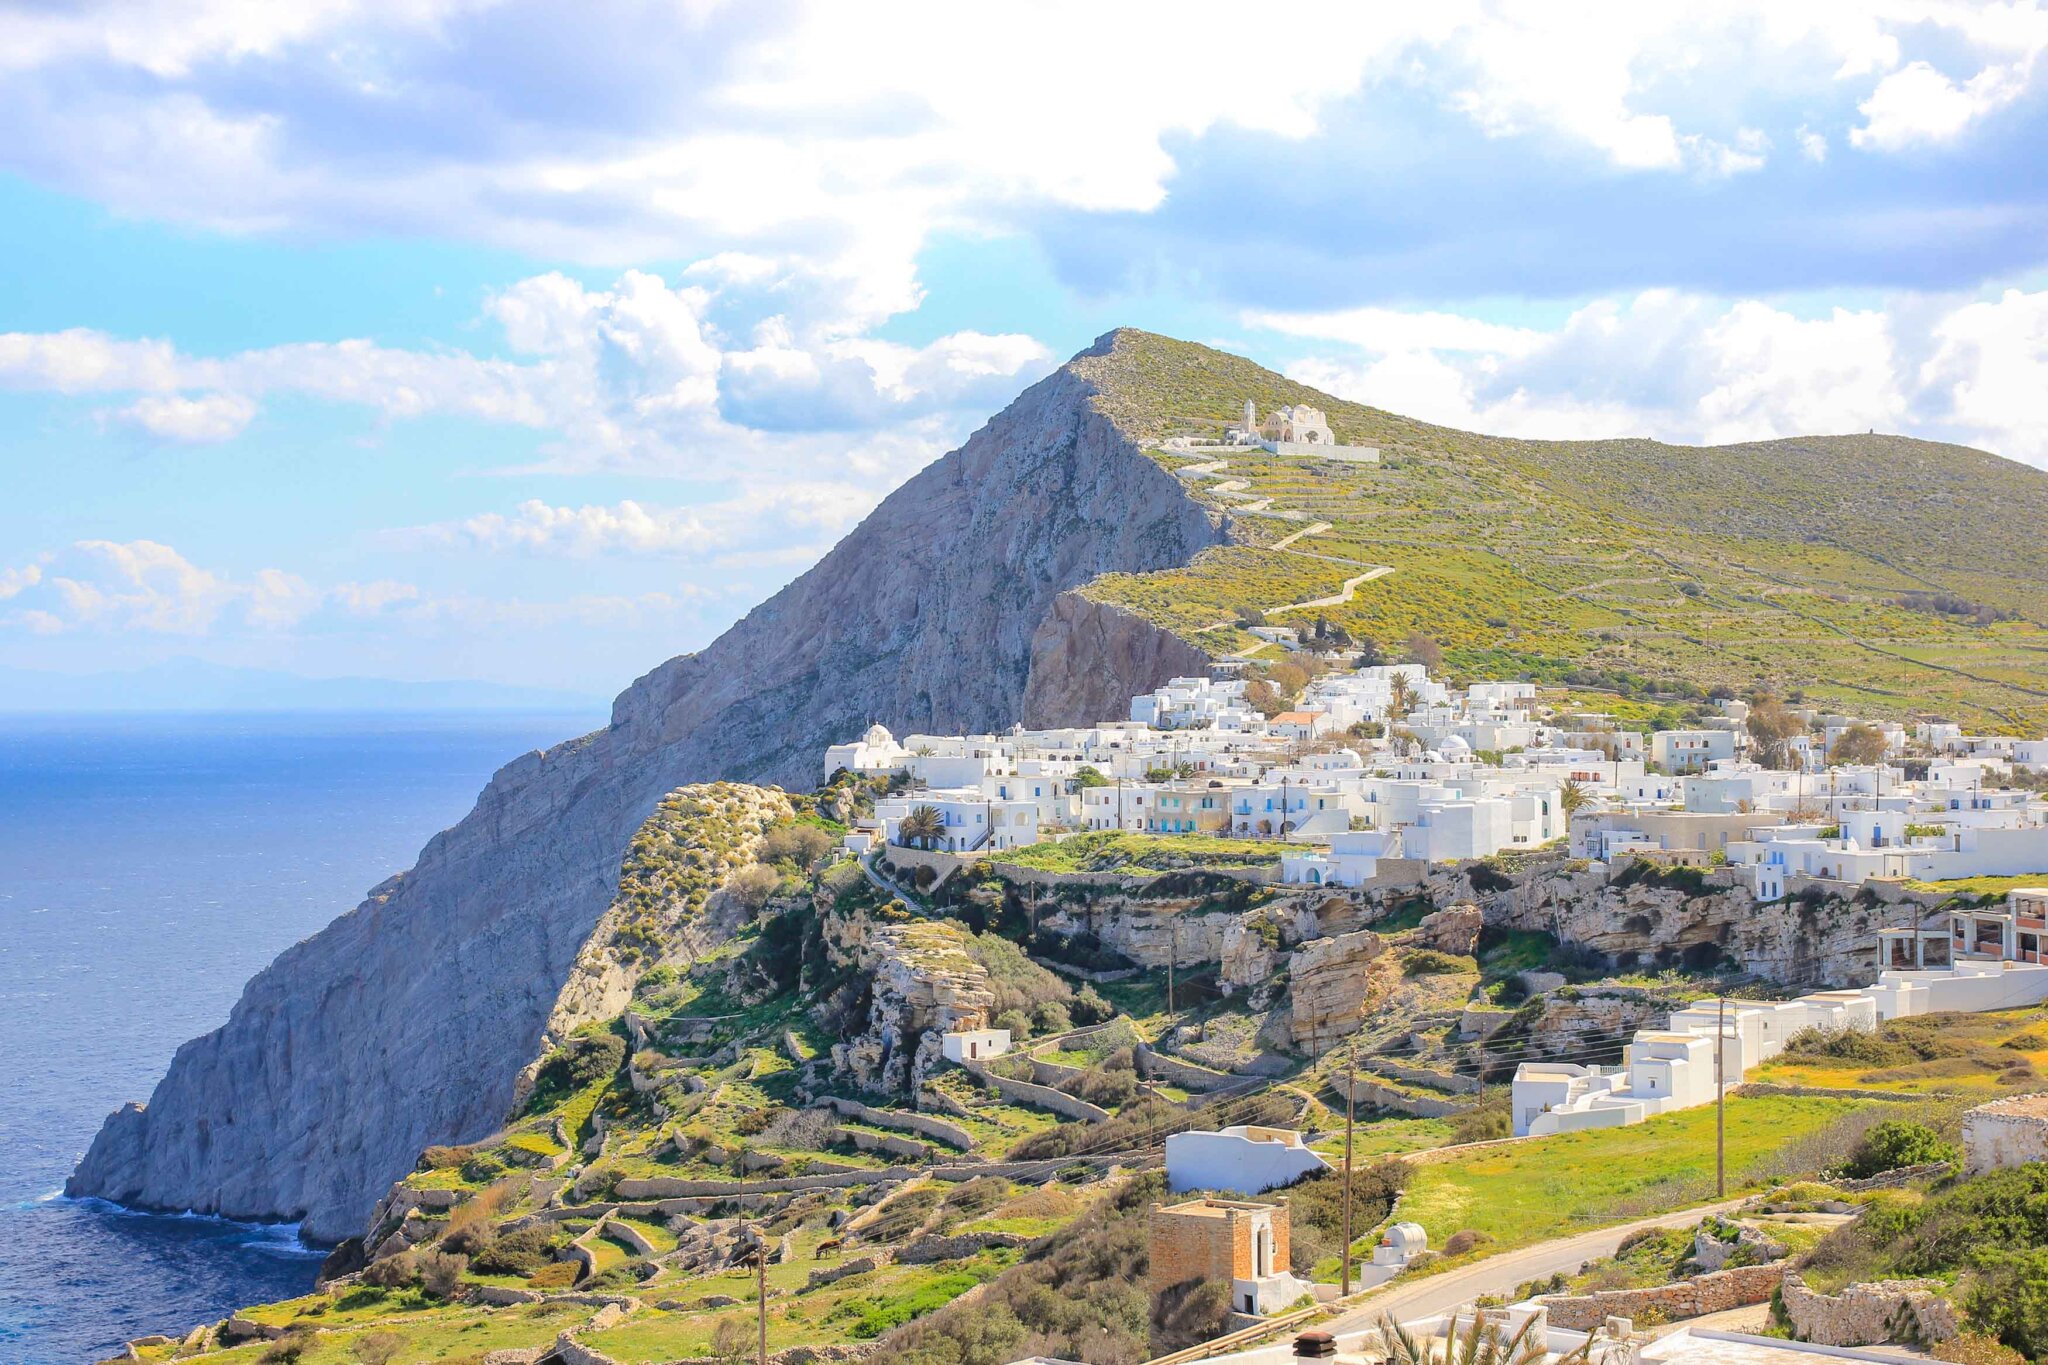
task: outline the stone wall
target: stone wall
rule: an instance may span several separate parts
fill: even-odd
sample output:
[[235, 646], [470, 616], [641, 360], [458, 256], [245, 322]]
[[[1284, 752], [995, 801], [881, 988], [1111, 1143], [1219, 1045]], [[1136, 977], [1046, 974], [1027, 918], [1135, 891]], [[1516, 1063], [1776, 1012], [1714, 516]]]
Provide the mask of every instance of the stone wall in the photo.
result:
[[1471, 1095], [1479, 1093], [1484, 1088], [1478, 1077], [1464, 1074], [1435, 1071], [1424, 1068], [1410, 1066], [1380, 1057], [1365, 1057], [1360, 1064], [1366, 1069], [1383, 1076], [1457, 1094]]
[[1962, 1130], [1966, 1172], [1972, 1175], [2031, 1162], [2048, 1160], [2048, 1092], [2004, 1098], [1971, 1108], [1964, 1116]]
[[[1447, 1097], [1421, 1095], [1361, 1076], [1348, 1084], [1355, 1105], [1375, 1107], [1417, 1117], [1449, 1117], [1463, 1112], [1470, 1105]], [[1329, 1084], [1340, 1094], [1345, 1093], [1348, 1077], [1331, 1076]]]
[[1585, 1295], [1543, 1295], [1537, 1300], [1546, 1306], [1552, 1327], [1584, 1332], [1599, 1328], [1610, 1315], [1640, 1320], [1654, 1315], [1670, 1322], [1765, 1302], [1786, 1276], [1783, 1262], [1732, 1268], [1650, 1288], [1600, 1291]]
[[1027, 1245], [1031, 1239], [1014, 1234], [983, 1232], [943, 1236], [927, 1236], [901, 1249], [894, 1258], [897, 1262], [905, 1264], [920, 1264], [964, 1258], [990, 1248], [1012, 1248]]
[[1063, 1116], [1093, 1123], [1106, 1122], [1110, 1116], [1106, 1110], [1049, 1087], [1005, 1077], [977, 1064], [966, 1067], [979, 1080], [1008, 1100], [1045, 1109]]
[[1887, 1281], [1850, 1285], [1837, 1295], [1816, 1294], [1807, 1287], [1796, 1273], [1785, 1275], [1781, 1297], [1796, 1340], [1829, 1346], [1863, 1346], [1900, 1339], [1936, 1343], [1956, 1336], [1959, 1330], [1952, 1305], [1941, 1296], [1942, 1284], [1933, 1280]]
[[872, 1133], [862, 1130], [848, 1129], [843, 1131], [858, 1151], [879, 1152], [912, 1160], [921, 1161], [932, 1159], [935, 1151], [929, 1144], [907, 1137], [883, 1133]]
[[1056, 1087], [1077, 1082], [1086, 1074], [1084, 1068], [1048, 1061], [1033, 1054], [1030, 1058], [1031, 1081], [1042, 1086]]
[[842, 1116], [876, 1126], [918, 1133], [946, 1143], [963, 1151], [971, 1151], [975, 1145], [972, 1135], [958, 1125], [927, 1115], [875, 1109], [857, 1101], [833, 1096], [823, 1096], [813, 1103], [819, 1106], [828, 1106]]
[[1224, 1073], [1155, 1051], [1148, 1045], [1140, 1043], [1136, 1050], [1139, 1073], [1147, 1079], [1159, 1081], [1198, 1093], [1217, 1089], [1232, 1084], [1232, 1078]]

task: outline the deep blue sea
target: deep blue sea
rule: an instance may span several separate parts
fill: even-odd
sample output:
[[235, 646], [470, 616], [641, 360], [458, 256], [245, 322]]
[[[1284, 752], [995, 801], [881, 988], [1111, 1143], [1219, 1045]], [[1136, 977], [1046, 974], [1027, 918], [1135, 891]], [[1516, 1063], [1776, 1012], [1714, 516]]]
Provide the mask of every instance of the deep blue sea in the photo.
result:
[[409, 864], [429, 835], [461, 818], [490, 774], [512, 756], [600, 726], [601, 714], [378, 716], [276, 715], [0, 718], [0, 1359], [16, 1365], [75, 1365], [109, 1356], [123, 1340], [151, 1331], [181, 1332], [243, 1304], [301, 1293], [311, 1286], [321, 1253], [299, 1245], [294, 1230], [133, 1213], [55, 1196], [106, 1113], [128, 1099], [146, 1099], [178, 1044], [223, 1022], [244, 981], [279, 952], [354, 905], [371, 885]]

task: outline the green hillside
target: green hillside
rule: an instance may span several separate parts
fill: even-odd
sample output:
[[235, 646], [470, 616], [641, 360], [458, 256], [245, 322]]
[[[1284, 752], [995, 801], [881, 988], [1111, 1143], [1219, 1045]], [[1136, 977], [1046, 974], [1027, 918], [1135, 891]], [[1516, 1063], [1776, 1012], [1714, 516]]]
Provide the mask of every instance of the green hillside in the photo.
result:
[[[1414, 633], [1437, 640], [1453, 673], [1644, 686], [1644, 680], [1802, 689], [1817, 703], [1884, 716], [1939, 715], [1990, 728], [2041, 730], [2048, 709], [2048, 474], [1977, 450], [1887, 435], [1805, 437], [1721, 447], [1684, 447], [1646, 440], [1545, 442], [1473, 435], [1339, 400], [1221, 351], [1127, 329], [1076, 367], [1098, 387], [1097, 405], [1212, 507], [1229, 511], [1236, 541], [1175, 572], [1104, 577], [1085, 591], [1137, 611], [1219, 656], [1257, 645], [1234, 621], [1243, 606], [1266, 610], [1340, 595], [1348, 581], [1379, 571], [1342, 604], [1275, 613], [1275, 624], [1312, 623], [1318, 614], [1393, 651]], [[1250, 397], [1261, 409], [1305, 401], [1325, 410], [1340, 441], [1381, 447], [1378, 467], [1251, 451], [1179, 456], [1155, 448], [1169, 436], [1217, 437]]]

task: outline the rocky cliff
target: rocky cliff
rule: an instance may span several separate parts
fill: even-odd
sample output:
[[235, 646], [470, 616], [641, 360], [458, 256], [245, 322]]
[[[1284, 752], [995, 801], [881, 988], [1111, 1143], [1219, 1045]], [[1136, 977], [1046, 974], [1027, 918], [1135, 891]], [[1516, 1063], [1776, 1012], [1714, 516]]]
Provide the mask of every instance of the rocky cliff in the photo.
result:
[[1112, 361], [1129, 336], [1117, 332], [1024, 394], [965, 443], [906, 482], [821, 562], [703, 650], [665, 662], [621, 694], [605, 730], [515, 760], [495, 776], [468, 817], [427, 844], [415, 866], [253, 978], [224, 1027], [182, 1046], [147, 1107], [131, 1104], [110, 1116], [67, 1188], [133, 1205], [258, 1218], [299, 1218], [315, 1238], [357, 1233], [379, 1195], [425, 1145], [478, 1137], [498, 1123], [592, 932], [612, 900], [626, 844], [663, 795], [686, 783], [724, 778], [811, 786], [824, 746], [879, 720], [900, 732], [982, 730], [1016, 721], [1084, 722], [1121, 709], [1123, 697], [1192, 666], [1199, 656], [1136, 617], [1095, 611], [1062, 595], [1101, 574], [1181, 565], [1226, 533], [1104, 413], [1089, 372]]

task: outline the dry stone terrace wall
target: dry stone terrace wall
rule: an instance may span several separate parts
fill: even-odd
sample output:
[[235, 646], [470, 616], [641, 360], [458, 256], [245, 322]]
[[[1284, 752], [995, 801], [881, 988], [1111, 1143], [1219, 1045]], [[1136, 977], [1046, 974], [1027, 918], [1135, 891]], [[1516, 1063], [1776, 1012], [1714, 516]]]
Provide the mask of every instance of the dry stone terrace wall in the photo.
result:
[[833, 1096], [823, 1096], [815, 1104], [829, 1107], [842, 1116], [877, 1126], [919, 1133], [966, 1151], [971, 1151], [975, 1144], [972, 1135], [959, 1126], [928, 1115], [875, 1109], [857, 1101]]
[[1016, 1102], [1041, 1108], [1067, 1117], [1090, 1123], [1105, 1123], [1111, 1115], [1099, 1107], [1049, 1087], [1006, 1077], [978, 1064], [962, 1064], [980, 1080], [1005, 1098]]
[[1669, 1322], [1766, 1302], [1785, 1277], [1785, 1265], [1776, 1263], [1722, 1270], [1665, 1285], [1639, 1289], [1599, 1291], [1589, 1295], [1544, 1295], [1537, 1300], [1546, 1306], [1551, 1326], [1581, 1333], [1599, 1328], [1610, 1315], [1638, 1320], [1654, 1314]]
[[1910, 1337], [1924, 1342], [1939, 1342], [1957, 1336], [1959, 1329], [1952, 1304], [1940, 1293], [1945, 1288], [1938, 1280], [1888, 1281], [1849, 1285], [1838, 1295], [1816, 1294], [1796, 1274], [1787, 1274], [1780, 1293], [1795, 1339], [1826, 1346], [1860, 1346], [1888, 1342], [1900, 1336], [1901, 1324], [1910, 1324]]

